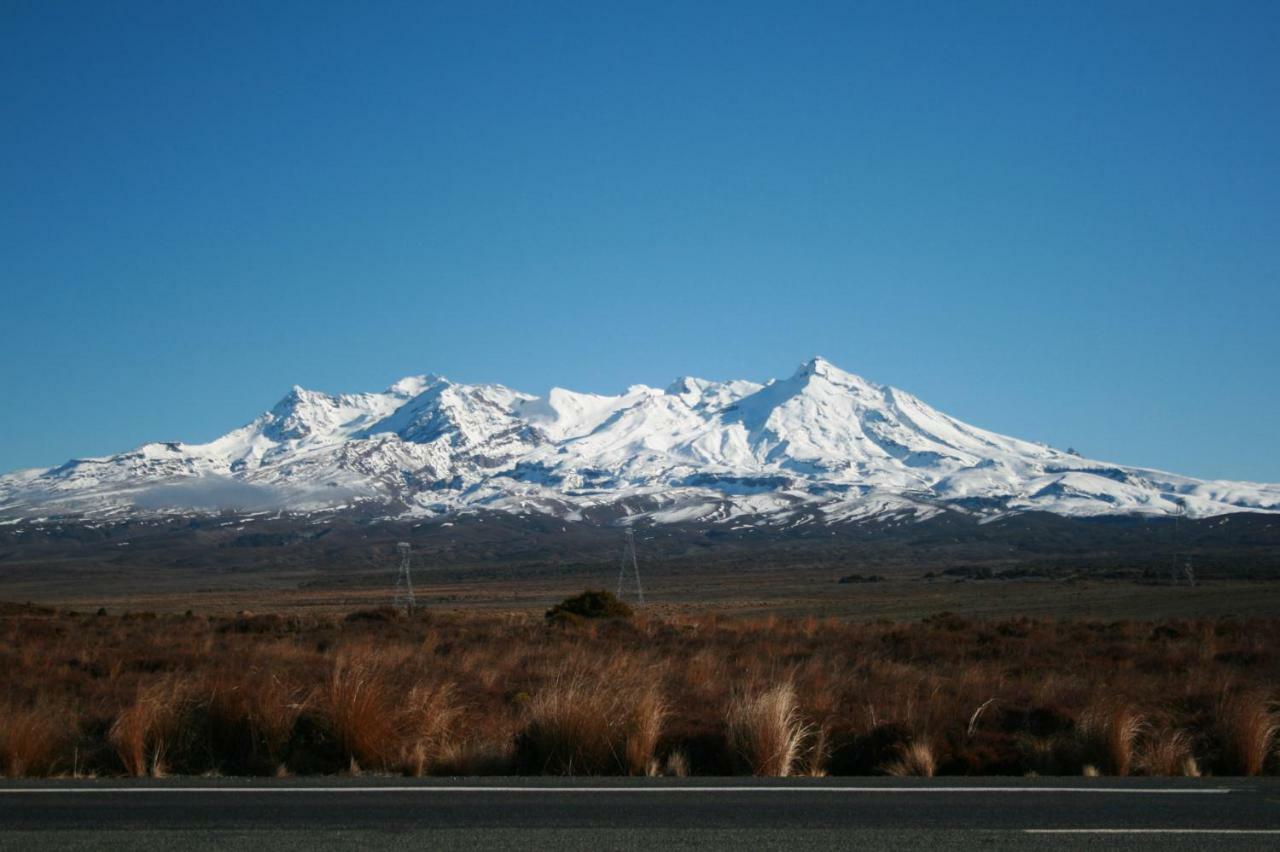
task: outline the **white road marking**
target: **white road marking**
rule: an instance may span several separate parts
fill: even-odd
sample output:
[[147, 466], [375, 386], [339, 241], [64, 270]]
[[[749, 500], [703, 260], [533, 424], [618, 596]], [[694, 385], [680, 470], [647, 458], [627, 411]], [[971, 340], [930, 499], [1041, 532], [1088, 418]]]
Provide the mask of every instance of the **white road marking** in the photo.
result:
[[1208, 795], [1229, 793], [1231, 788], [1020, 787], [1010, 786], [967, 787], [963, 786], [928, 787], [839, 786], [675, 786], [668, 787], [594, 786], [404, 786], [260, 786], [246, 787], [224, 786], [202, 786], [50, 787], [0, 788], [0, 795], [63, 794], [111, 794], [280, 793], [518, 793], [529, 794], [556, 793], [597, 794], [734, 793], [892, 793], [897, 794], [988, 793], [1164, 795]]
[[1024, 829], [1023, 832], [1029, 834], [1201, 834], [1238, 835], [1280, 835], [1280, 829], [1232, 829], [1196, 828], [1080, 828], [1076, 829]]

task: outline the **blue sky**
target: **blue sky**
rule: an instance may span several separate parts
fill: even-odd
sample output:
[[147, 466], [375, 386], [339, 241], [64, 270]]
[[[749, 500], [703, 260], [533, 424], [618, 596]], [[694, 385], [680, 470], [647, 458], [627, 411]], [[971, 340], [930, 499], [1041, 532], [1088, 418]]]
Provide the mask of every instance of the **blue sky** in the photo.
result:
[[714, 378], [786, 376], [814, 353], [875, 381], [898, 385], [972, 424], [1106, 458], [1202, 476], [1280, 481], [1280, 233], [1280, 4], [1270, 2], [680, 3], [56, 3], [8, 1], [0, 12], [0, 471], [122, 450], [148, 440], [207, 440], [268, 408], [295, 383], [330, 391], [380, 389], [404, 374], [430, 372], [540, 392], [553, 384], [605, 393], [691, 374]]

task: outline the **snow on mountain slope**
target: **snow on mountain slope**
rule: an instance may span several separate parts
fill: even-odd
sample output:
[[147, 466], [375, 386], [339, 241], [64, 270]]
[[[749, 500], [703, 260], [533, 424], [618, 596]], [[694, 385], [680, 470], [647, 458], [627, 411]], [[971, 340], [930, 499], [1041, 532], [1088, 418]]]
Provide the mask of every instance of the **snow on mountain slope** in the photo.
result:
[[461, 385], [437, 376], [409, 377], [380, 393], [333, 395], [295, 388], [270, 411], [208, 444], [154, 443], [111, 457], [73, 460], [53, 469], [20, 471], [0, 477], [0, 517], [16, 518], [71, 513], [98, 515], [253, 506], [311, 509], [362, 502], [384, 503], [389, 514], [431, 515], [480, 508], [602, 520], [631, 515], [658, 522], [746, 520], [774, 524], [824, 523], [885, 516], [923, 518], [947, 509], [988, 516], [1035, 509], [1073, 516], [1130, 513], [1210, 515], [1244, 510], [1280, 512], [1280, 485], [1210, 481], [1092, 460], [966, 425], [900, 390], [875, 384], [815, 358], [787, 379], [762, 384], [681, 378], [663, 390], [636, 385], [617, 397], [554, 389], [541, 399], [497, 385]]

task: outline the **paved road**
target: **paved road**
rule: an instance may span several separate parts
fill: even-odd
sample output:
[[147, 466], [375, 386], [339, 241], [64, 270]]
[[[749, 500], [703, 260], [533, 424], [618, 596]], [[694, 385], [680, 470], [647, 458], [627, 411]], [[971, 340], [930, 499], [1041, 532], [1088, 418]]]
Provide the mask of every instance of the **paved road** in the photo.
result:
[[585, 849], [686, 846], [748, 850], [767, 848], [1023, 848], [1280, 848], [1280, 779], [792, 779], [484, 779], [409, 781], [394, 779], [316, 779], [312, 780], [182, 779], [159, 781], [111, 781], [5, 782], [0, 785], [0, 848], [310, 848], [530, 848]]

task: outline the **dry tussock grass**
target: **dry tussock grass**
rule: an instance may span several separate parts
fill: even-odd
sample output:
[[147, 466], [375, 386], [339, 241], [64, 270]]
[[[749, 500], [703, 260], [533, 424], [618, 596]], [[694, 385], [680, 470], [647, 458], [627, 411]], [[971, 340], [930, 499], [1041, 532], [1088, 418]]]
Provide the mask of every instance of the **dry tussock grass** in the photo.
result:
[[902, 777], [933, 777], [936, 771], [937, 765], [932, 746], [926, 740], [914, 740], [901, 747], [897, 758], [883, 766], [883, 772], [888, 775]]
[[733, 619], [713, 614], [652, 617], [550, 629], [537, 615], [477, 613], [391, 618], [377, 612], [356, 618], [267, 615], [205, 618], [18, 615], [0, 617], [0, 770], [7, 774], [328, 773], [358, 770], [420, 775], [526, 772], [660, 774], [864, 774], [887, 771], [917, 774], [1080, 774], [1087, 765], [1104, 774], [1259, 774], [1277, 770], [1280, 619], [1183, 620], [1157, 623], [1012, 620], [985, 622], [942, 616], [915, 623], [850, 624], [818, 619]]
[[415, 776], [427, 775], [436, 764], [459, 758], [452, 738], [462, 714], [453, 682], [424, 679], [402, 658], [384, 661], [366, 654], [362, 657], [345, 655], [335, 658], [325, 684], [294, 710], [294, 725], [303, 709], [312, 707], [352, 772], [367, 770], [404, 773]]
[[252, 668], [239, 679], [215, 680], [209, 685], [208, 713], [211, 737], [220, 742], [223, 752], [237, 752], [232, 759], [235, 768], [246, 769], [253, 767], [268, 770], [280, 767], [300, 716], [309, 709], [310, 691], [267, 669]]
[[1223, 770], [1228, 773], [1249, 776], [1259, 775], [1263, 772], [1272, 754], [1280, 727], [1280, 716], [1275, 712], [1274, 705], [1261, 694], [1255, 692], [1237, 695], [1227, 700], [1219, 715]]
[[524, 771], [553, 774], [651, 774], [668, 709], [653, 672], [635, 675], [632, 683], [604, 677], [578, 669], [561, 672], [529, 701], [526, 714], [527, 720], [516, 742], [517, 759]]
[[400, 763], [409, 774], [418, 777], [429, 774], [432, 768], [443, 760], [462, 712], [456, 700], [456, 690], [452, 682], [417, 683], [409, 690], [404, 707]]
[[732, 701], [726, 715], [727, 736], [730, 747], [753, 775], [784, 777], [794, 774], [802, 757], [804, 744], [813, 732], [812, 727], [803, 721], [797, 704], [794, 684], [788, 680], [760, 692], [737, 696]]
[[168, 774], [170, 759], [181, 759], [196, 743], [195, 717], [199, 711], [199, 698], [195, 685], [189, 680], [175, 676], [169, 676], [140, 688], [134, 701], [119, 713], [109, 731], [108, 738], [127, 774], [137, 777], [147, 776], [162, 777]]
[[1112, 703], [1088, 707], [1078, 720], [1076, 730], [1078, 747], [1085, 763], [1105, 768], [1108, 774], [1122, 776], [1129, 775], [1133, 765], [1135, 746], [1138, 739], [1147, 729], [1146, 719], [1125, 702]]
[[365, 769], [387, 770], [400, 755], [401, 738], [398, 723], [399, 709], [388, 672], [376, 662], [344, 655], [335, 659], [325, 685], [314, 694], [313, 701], [319, 715], [332, 735], [339, 750], [354, 770]]
[[1180, 776], [1195, 777], [1199, 775], [1198, 765], [1193, 754], [1193, 742], [1189, 733], [1181, 729], [1164, 729], [1153, 733], [1146, 741], [1137, 759], [1137, 766], [1143, 774], [1155, 776]]
[[[7, 777], [38, 776], [52, 774], [58, 770], [60, 761], [64, 758], [67, 745], [75, 740], [78, 734], [76, 721], [69, 711], [42, 701], [25, 706], [11, 701], [0, 706], [0, 772]], [[69, 765], [65, 768], [74, 770], [74, 766]]]

